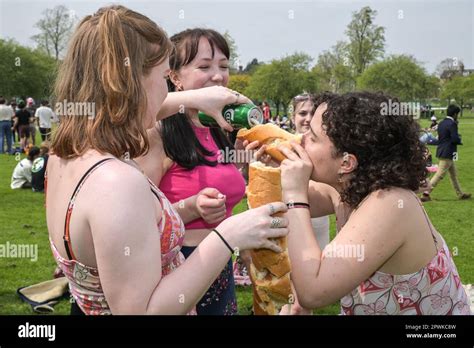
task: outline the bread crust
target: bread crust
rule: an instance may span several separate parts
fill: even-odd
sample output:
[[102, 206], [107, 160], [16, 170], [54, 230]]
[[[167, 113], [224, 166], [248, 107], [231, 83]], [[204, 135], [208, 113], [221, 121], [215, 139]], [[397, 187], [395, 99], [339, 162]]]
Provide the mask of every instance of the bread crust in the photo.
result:
[[[275, 241], [282, 249], [282, 253], [277, 253], [267, 249], [258, 249], [250, 251], [252, 260], [250, 274], [254, 290], [254, 314], [259, 315], [276, 315], [284, 304], [288, 302], [292, 293], [291, 289], [290, 276], [291, 267], [287, 247], [287, 237], [276, 238]], [[276, 201], [282, 201], [281, 178], [281, 172], [280, 168], [268, 167], [259, 162], [250, 163], [249, 170], [249, 184], [247, 190], [247, 196], [249, 208], [255, 208]], [[277, 213], [272, 216], [282, 216], [282, 213]]]
[[283, 161], [286, 157], [278, 150], [278, 146], [284, 146], [291, 149], [290, 141], [294, 141], [300, 144], [302, 139], [302, 135], [296, 135], [288, 132], [271, 123], [261, 125], [257, 125], [249, 129], [240, 129], [237, 134], [237, 138], [243, 140], [248, 140], [249, 142], [258, 141], [262, 145], [266, 145], [267, 147], [265, 151], [268, 154], [275, 160], [279, 162]]

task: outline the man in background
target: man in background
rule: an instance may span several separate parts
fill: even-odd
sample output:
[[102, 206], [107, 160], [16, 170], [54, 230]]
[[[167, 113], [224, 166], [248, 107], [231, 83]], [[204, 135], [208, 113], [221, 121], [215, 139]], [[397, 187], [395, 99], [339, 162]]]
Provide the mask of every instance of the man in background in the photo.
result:
[[6, 105], [6, 99], [0, 96], [0, 154], [4, 154], [4, 146], [5, 140], [7, 147], [7, 154], [13, 154], [12, 147], [12, 118], [14, 115], [13, 111], [11, 107]]
[[50, 141], [51, 129], [51, 124], [52, 120], [54, 120], [56, 116], [52, 110], [49, 106], [49, 102], [47, 100], [43, 100], [40, 107], [36, 110], [35, 115], [34, 115], [39, 124], [39, 129], [43, 143], [46, 140]]
[[430, 193], [444, 177], [448, 171], [453, 186], [459, 199], [469, 199], [472, 194], [463, 192], [458, 181], [457, 170], [454, 162], [458, 159], [457, 149], [457, 145], [462, 145], [461, 138], [458, 132], [458, 128], [457, 119], [461, 109], [455, 105], [449, 105], [447, 109], [447, 117], [439, 123], [437, 130], [438, 136], [436, 156], [439, 160], [439, 169], [430, 181], [431, 185], [431, 189], [423, 193], [421, 200], [425, 202], [431, 200]]

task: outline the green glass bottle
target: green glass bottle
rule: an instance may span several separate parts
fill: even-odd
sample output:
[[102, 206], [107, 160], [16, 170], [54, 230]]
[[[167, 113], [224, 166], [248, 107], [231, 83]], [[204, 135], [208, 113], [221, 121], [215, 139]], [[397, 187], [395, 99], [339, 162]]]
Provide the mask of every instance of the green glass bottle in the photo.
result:
[[[224, 107], [223, 111], [223, 115], [226, 121], [230, 124], [235, 128], [250, 128], [256, 125], [263, 123], [263, 115], [261, 110], [256, 106], [252, 104], [232, 104]], [[198, 114], [200, 122], [204, 125], [209, 127], [213, 127], [218, 126], [217, 122], [211, 117], [207, 115], [200, 111]]]

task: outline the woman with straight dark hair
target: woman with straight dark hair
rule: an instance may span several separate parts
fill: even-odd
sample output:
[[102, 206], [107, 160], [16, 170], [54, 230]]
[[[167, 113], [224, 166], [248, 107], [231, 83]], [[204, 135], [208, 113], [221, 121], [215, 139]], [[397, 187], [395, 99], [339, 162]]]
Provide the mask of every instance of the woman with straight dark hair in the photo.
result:
[[[137, 160], [147, 174], [160, 188], [175, 206], [185, 222], [186, 233], [182, 250], [185, 257], [189, 257], [219, 222], [232, 215], [232, 210], [243, 198], [245, 191], [245, 182], [239, 168], [243, 168], [244, 163], [231, 163], [223, 154], [236, 150], [250, 150], [256, 147], [258, 143], [236, 143], [236, 149], [222, 130], [216, 127], [205, 127], [198, 118], [198, 110], [184, 109], [173, 117], [163, 120], [148, 132], [151, 145], [150, 153]], [[227, 86], [229, 78], [229, 48], [224, 37], [213, 29], [187, 29], [170, 38], [176, 48], [170, 59], [171, 70], [169, 84], [171, 90], [181, 91], [200, 90], [210, 86]], [[226, 266], [197, 305], [197, 314], [216, 315], [237, 314], [237, 307], [231, 257]], [[235, 100], [228, 104], [250, 103], [249, 99], [235, 92]], [[245, 252], [240, 254], [248, 264], [248, 257]]]
[[[69, 289], [74, 299], [71, 310], [73, 314], [184, 314], [193, 312], [196, 304], [224, 267], [234, 249], [267, 248], [277, 252], [281, 250], [268, 239], [287, 234], [287, 220], [280, 217], [276, 222], [279, 228], [270, 228], [272, 222], [271, 211], [286, 211], [286, 206], [279, 202], [232, 217], [220, 223], [200, 244], [191, 257], [185, 260], [180, 250], [184, 239], [183, 221], [166, 197], [140, 170], [132, 159], [148, 152], [149, 145], [146, 129], [152, 127], [157, 118], [169, 116], [188, 95], [168, 95], [166, 79], [169, 73], [169, 54], [172, 50], [172, 45], [164, 31], [147, 17], [122, 6], [110, 6], [84, 18], [77, 27], [56, 81], [56, 99], [70, 103], [95, 103], [95, 115], [80, 113], [60, 115], [61, 121], [52, 143], [52, 152], [47, 165], [46, 206], [47, 222], [51, 248], [56, 261], [69, 282]], [[232, 93], [214, 89], [198, 103], [196, 99], [189, 105], [204, 105], [218, 93], [224, 101]], [[221, 116], [218, 122], [225, 123]]]

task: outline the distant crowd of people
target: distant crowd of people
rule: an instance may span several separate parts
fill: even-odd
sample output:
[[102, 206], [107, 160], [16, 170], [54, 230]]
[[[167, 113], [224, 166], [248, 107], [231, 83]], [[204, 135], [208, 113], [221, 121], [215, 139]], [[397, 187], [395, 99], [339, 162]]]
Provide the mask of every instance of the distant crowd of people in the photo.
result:
[[292, 120], [285, 114], [283, 116], [277, 115], [279, 114], [273, 115], [270, 106], [268, 102], [265, 101], [261, 103], [257, 106], [262, 110], [263, 116], [263, 123], [272, 123], [287, 131], [294, 130], [294, 124]]
[[[244, 265], [250, 263], [252, 249], [268, 249], [277, 253], [283, 251], [274, 239], [287, 236], [294, 304], [283, 308], [281, 314], [304, 314], [340, 301], [342, 315], [471, 315], [470, 303], [447, 243], [433, 225], [416, 193], [427, 183], [425, 147], [419, 139], [419, 124], [411, 116], [381, 117], [381, 105], [389, 103], [392, 97], [379, 93], [360, 92], [340, 94], [299, 95], [294, 98], [292, 116], [272, 117], [269, 105], [261, 103], [265, 121], [303, 134], [302, 143], [278, 148], [287, 158], [279, 164], [264, 154], [265, 145], [258, 142], [230, 142], [224, 130], [201, 125], [197, 110], [213, 116], [226, 131], [232, 131], [220, 113], [225, 105], [250, 103], [250, 99], [228, 88], [230, 49], [224, 36], [209, 28], [186, 29], [169, 38], [164, 30], [146, 16], [119, 5], [102, 8], [84, 19], [76, 28], [57, 78], [55, 94], [59, 101], [71, 97], [96, 103], [98, 111], [93, 119], [64, 115], [52, 142], [48, 165], [48, 183], [45, 203], [50, 246], [57, 265], [68, 281], [72, 315], [165, 314], [234, 315], [238, 313], [232, 257], [237, 249]], [[250, 163], [219, 161], [219, 152], [229, 149], [252, 152], [255, 159], [280, 167], [282, 199], [238, 214], [233, 212], [246, 193], [244, 174]], [[448, 117], [438, 125], [438, 158], [453, 156], [460, 141], [446, 133], [457, 134], [456, 112], [448, 110]], [[31, 164], [32, 172], [42, 151], [25, 147], [29, 158], [17, 165], [19, 172]], [[335, 215], [336, 236], [329, 242], [327, 215]], [[101, 52], [103, 59], [99, 62], [91, 52]], [[130, 68], [118, 63], [130, 57]], [[130, 246], [133, 252], [124, 254], [123, 246]], [[361, 250], [355, 255], [344, 247]], [[394, 209], [402, 200], [404, 209]]]
[[[50, 145], [52, 123], [58, 122], [58, 118], [50, 107], [48, 100], [43, 100], [40, 107], [36, 107], [34, 100], [31, 98], [26, 98], [26, 102], [22, 99], [12, 99], [8, 104], [4, 97], [0, 96], [0, 154], [7, 154], [14, 155], [20, 153], [25, 154], [26, 157], [18, 161], [13, 171], [10, 185], [11, 189], [31, 189], [35, 192], [44, 192], [44, 180]], [[37, 127], [40, 133], [42, 141], [39, 147], [36, 144], [36, 135]], [[19, 147], [14, 146], [18, 140]]]
[[[40, 107], [37, 107], [33, 98], [21, 99], [12, 99], [8, 104], [4, 97], [0, 96], [0, 154], [7, 153], [12, 155], [18, 152], [25, 153], [25, 149], [31, 144], [36, 146], [36, 135], [37, 127], [40, 133], [42, 141], [50, 140], [52, 123], [58, 123], [58, 117], [50, 107], [48, 100], [43, 100]], [[19, 143], [19, 148], [14, 148], [17, 140]]]

